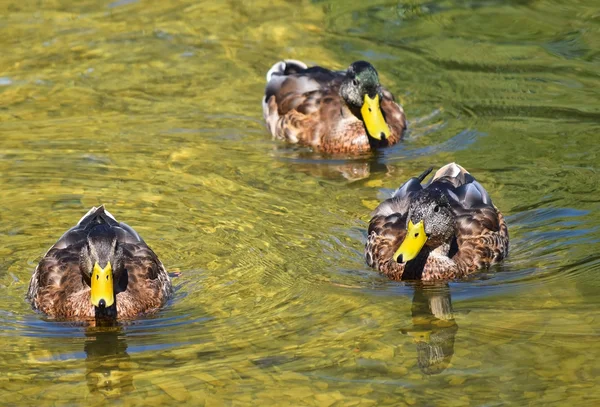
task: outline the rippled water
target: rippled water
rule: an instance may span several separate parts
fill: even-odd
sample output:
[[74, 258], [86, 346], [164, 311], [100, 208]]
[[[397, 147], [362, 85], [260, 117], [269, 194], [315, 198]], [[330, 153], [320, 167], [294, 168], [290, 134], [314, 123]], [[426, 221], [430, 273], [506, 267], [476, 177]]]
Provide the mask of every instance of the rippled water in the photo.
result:
[[[84, 404], [154, 405], [179, 402], [195, 405], [520, 405], [597, 405], [600, 401], [600, 260], [599, 171], [600, 15], [595, 1], [447, 1], [439, 2], [331, 1], [173, 2], [137, 0], [9, 2], [0, 6], [0, 304], [0, 398], [9, 405]], [[426, 286], [388, 281], [365, 266], [362, 252], [370, 210], [408, 177], [455, 160], [475, 174], [507, 216], [511, 235], [511, 255], [503, 265], [466, 281]], [[33, 312], [24, 298], [31, 273], [46, 250], [92, 206], [100, 204], [137, 229], [175, 276], [176, 295], [158, 314], [111, 330], [55, 322]], [[399, 96], [412, 123], [406, 142], [373, 156], [329, 158], [272, 141], [263, 126], [260, 102], [266, 69], [283, 56], [344, 69], [352, 60], [369, 59], [378, 69], [383, 82]]]

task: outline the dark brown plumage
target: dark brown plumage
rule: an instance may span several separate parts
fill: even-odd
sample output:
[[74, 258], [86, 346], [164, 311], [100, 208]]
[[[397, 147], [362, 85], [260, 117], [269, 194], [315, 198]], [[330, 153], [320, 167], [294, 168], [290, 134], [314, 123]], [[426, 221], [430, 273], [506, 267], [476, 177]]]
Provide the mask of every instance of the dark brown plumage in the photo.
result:
[[[81, 320], [98, 318], [107, 319], [128, 319], [157, 310], [170, 297], [172, 290], [171, 281], [163, 265], [156, 255], [133, 229], [124, 223], [119, 223], [104, 207], [92, 208], [75, 226], [65, 233], [40, 261], [31, 279], [27, 297], [35, 309], [55, 318]], [[114, 304], [108, 307], [92, 305], [90, 286], [95, 262], [103, 267], [107, 264], [112, 264], [112, 287], [114, 291]]]
[[[392, 279], [399, 280], [415, 279], [428, 280], [452, 279], [462, 277], [501, 261], [508, 254], [509, 240], [507, 226], [503, 216], [493, 204], [487, 192], [465, 169], [452, 162], [438, 170], [432, 180], [423, 188], [421, 183], [431, 170], [427, 171], [417, 178], [411, 178], [389, 199], [381, 203], [374, 211], [369, 225], [365, 256], [368, 265], [377, 269]], [[413, 259], [403, 262], [403, 254], [409, 252], [401, 247], [407, 237], [409, 219], [416, 226], [421, 220], [424, 229], [419, 229], [427, 236], [424, 244]], [[414, 226], [414, 240], [418, 239], [418, 227]]]
[[[392, 94], [380, 85], [376, 69], [370, 64], [363, 61], [354, 62], [346, 71], [333, 71], [316, 66], [310, 68], [300, 61], [287, 60], [276, 63], [267, 74], [267, 84], [263, 101], [263, 113], [268, 129], [274, 138], [311, 147], [317, 151], [328, 153], [357, 153], [370, 151], [374, 148], [390, 146], [400, 141], [406, 128], [406, 119], [402, 107], [395, 102]], [[379, 101], [370, 106], [376, 115], [380, 111], [389, 130], [386, 134], [379, 131], [372, 135], [368, 130], [362, 113], [369, 115], [365, 109], [361, 109], [366, 102], [365, 94]]]

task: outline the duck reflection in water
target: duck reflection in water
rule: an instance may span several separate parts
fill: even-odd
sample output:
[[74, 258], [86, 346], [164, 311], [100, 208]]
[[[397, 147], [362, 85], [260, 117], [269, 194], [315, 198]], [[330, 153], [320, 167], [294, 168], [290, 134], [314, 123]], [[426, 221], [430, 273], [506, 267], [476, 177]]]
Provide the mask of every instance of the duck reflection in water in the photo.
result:
[[423, 373], [429, 375], [439, 374], [445, 370], [451, 362], [454, 351], [455, 338], [458, 331], [458, 326], [454, 318], [449, 287], [447, 283], [443, 282], [432, 283], [418, 282], [413, 287], [414, 291], [412, 305], [412, 327], [400, 330], [402, 333], [411, 336], [416, 344], [418, 364]]
[[115, 398], [134, 390], [133, 381], [133, 373], [129, 365], [130, 357], [127, 352], [127, 344], [125, 334], [121, 326], [113, 325], [104, 326], [98, 324], [93, 327], [87, 327], [85, 333], [86, 339], [84, 347], [86, 355], [86, 380], [90, 394], [95, 395], [101, 394], [106, 398]]
[[344, 180], [350, 183], [368, 179], [373, 175], [378, 174], [392, 175], [396, 171], [396, 167], [385, 163], [380, 154], [376, 153], [365, 154], [361, 156], [345, 156], [333, 157], [304, 150], [297, 151], [278, 146], [280, 147], [274, 147], [275, 154], [283, 161], [292, 162], [294, 171], [301, 172], [315, 177], [338, 181], [339, 180]]

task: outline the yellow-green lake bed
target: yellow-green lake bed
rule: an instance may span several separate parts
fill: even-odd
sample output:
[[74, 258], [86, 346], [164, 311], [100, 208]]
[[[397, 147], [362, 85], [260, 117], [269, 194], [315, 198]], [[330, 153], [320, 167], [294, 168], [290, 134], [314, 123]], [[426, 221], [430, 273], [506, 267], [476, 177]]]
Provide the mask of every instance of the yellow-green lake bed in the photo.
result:
[[[594, 406], [600, 404], [600, 199], [599, 158], [600, 22], [597, 2], [523, 1], [229, 1], [225, 2], [136, 0], [100, 1], [6, 1], [0, 7], [0, 378], [2, 405], [103, 405], [146, 406], [176, 404], [200, 406], [430, 406], [563, 405]], [[507, 218], [511, 239], [510, 255], [505, 263], [463, 281], [425, 285], [389, 281], [364, 265], [363, 250], [370, 211], [408, 178], [452, 161], [463, 165], [481, 182]], [[51, 320], [33, 311], [25, 299], [30, 276], [46, 250], [91, 207], [101, 204], [140, 233], [173, 275], [174, 297], [159, 313], [108, 329]], [[262, 120], [261, 101], [267, 70], [280, 58], [293, 58], [341, 70], [360, 58], [373, 62], [383, 82], [404, 106], [411, 125], [405, 141], [376, 155], [329, 157], [271, 140]]]

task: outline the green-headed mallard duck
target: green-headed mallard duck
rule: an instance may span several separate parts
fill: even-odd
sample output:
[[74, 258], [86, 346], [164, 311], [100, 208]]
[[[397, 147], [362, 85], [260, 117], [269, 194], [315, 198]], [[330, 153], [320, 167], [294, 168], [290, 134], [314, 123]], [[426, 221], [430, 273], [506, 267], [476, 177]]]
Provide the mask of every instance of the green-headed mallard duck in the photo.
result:
[[493, 204], [486, 190], [461, 166], [451, 163], [438, 170], [430, 182], [424, 188], [420, 184], [432, 169], [427, 170], [417, 178], [411, 178], [396, 191], [393, 197], [381, 203], [375, 210], [369, 225], [365, 254], [368, 265], [377, 269], [392, 279], [399, 280], [434, 280], [459, 278], [501, 261], [508, 254], [509, 240], [507, 226], [503, 216]]
[[406, 128], [406, 119], [402, 107], [395, 102], [393, 95], [380, 84], [377, 71], [370, 63], [363, 61], [354, 62], [346, 71], [333, 71], [317, 66], [309, 67], [300, 61], [284, 60], [275, 64], [267, 73], [267, 84], [263, 101], [263, 113], [269, 130], [275, 138], [312, 147], [315, 150], [327, 153], [352, 153], [365, 152], [377, 147], [383, 147], [395, 144], [401, 139]]
[[56, 318], [79, 319], [127, 319], [157, 310], [169, 297], [172, 291], [171, 281], [162, 263], [135, 230], [124, 223], [120, 223], [103, 207], [94, 207], [80, 220], [78, 224], [69, 230], [52, 246], [39, 263], [31, 279], [27, 297], [32, 303], [34, 308]]

